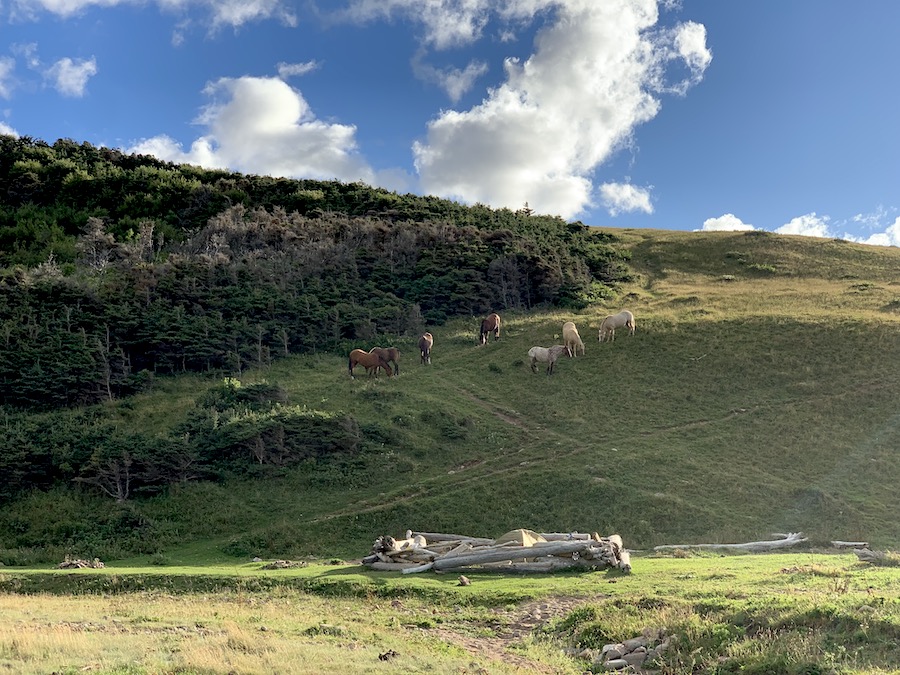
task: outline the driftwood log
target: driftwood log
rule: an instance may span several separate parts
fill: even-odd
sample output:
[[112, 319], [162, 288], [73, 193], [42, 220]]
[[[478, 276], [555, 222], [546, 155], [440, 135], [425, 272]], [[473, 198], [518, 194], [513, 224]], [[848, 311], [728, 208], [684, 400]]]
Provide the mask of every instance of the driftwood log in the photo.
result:
[[743, 550], [753, 552], [761, 552], [794, 546], [808, 540], [800, 533], [776, 533], [772, 536], [781, 537], [780, 539], [768, 541], [761, 541], [733, 544], [698, 544], [676, 545], [663, 545], [654, 547], [654, 551], [659, 551], [677, 549], [700, 548], [715, 549], [730, 549]]
[[404, 539], [382, 536], [375, 540], [370, 554], [362, 559], [363, 564], [375, 570], [415, 573], [430, 570], [441, 571], [474, 567], [521, 572], [546, 572], [569, 568], [590, 569], [615, 568], [627, 573], [631, 571], [630, 554], [626, 551], [619, 535], [603, 537], [596, 533], [541, 533], [520, 529], [508, 533], [496, 539], [450, 534], [407, 531]]

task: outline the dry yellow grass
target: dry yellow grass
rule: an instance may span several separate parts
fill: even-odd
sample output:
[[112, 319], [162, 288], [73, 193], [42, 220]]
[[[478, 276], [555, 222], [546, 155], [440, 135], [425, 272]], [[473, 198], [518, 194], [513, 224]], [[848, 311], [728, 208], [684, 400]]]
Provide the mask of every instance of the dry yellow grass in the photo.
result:
[[[430, 635], [419, 627], [430, 623], [430, 609], [407, 599], [399, 609], [389, 602], [325, 599], [289, 591], [263, 595], [225, 593], [210, 595], [166, 595], [155, 593], [115, 596], [0, 595], [0, 671], [25, 675], [45, 675], [50, 672], [67, 673], [187, 674], [250, 673], [312, 674], [333, 673], [432, 673], [459, 672], [522, 673], [521, 659], [480, 657]], [[379, 659], [391, 649], [397, 656]]]

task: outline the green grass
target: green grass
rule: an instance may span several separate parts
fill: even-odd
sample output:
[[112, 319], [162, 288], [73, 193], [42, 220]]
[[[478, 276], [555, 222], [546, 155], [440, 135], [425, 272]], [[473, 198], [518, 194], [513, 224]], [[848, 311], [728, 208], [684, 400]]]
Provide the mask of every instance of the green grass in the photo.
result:
[[[261, 563], [202, 567], [171, 567], [161, 573], [139, 566], [74, 571], [22, 571], [0, 574], [0, 613], [9, 620], [0, 625], [0, 666], [24, 673], [93, 671], [102, 673], [267, 672], [303, 673], [326, 672], [343, 657], [343, 672], [457, 672], [466, 668], [498, 672], [581, 673], [592, 664], [576, 655], [643, 634], [669, 637], [672, 646], [658, 666], [665, 673], [890, 673], [900, 658], [900, 569], [858, 564], [854, 556], [806, 552], [748, 556], [709, 554], [687, 557], [635, 557], [631, 576], [612, 572], [507, 575], [496, 572], [467, 572], [472, 584], [460, 587], [455, 575], [378, 573], [357, 566], [311, 564], [304, 568], [264, 571]], [[399, 654], [391, 670], [376, 658], [390, 649]]]

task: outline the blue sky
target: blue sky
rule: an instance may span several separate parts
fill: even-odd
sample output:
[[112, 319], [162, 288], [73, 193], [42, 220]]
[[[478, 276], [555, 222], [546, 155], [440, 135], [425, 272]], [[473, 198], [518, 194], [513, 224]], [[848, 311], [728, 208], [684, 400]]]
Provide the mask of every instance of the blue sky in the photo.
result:
[[50, 141], [65, 138], [155, 155], [163, 159], [258, 174], [360, 181], [392, 189], [516, 209], [527, 203], [536, 211], [601, 226], [691, 230], [758, 229], [900, 246], [900, 82], [900, 2], [893, 0], [553, 0], [0, 0], [0, 131]]

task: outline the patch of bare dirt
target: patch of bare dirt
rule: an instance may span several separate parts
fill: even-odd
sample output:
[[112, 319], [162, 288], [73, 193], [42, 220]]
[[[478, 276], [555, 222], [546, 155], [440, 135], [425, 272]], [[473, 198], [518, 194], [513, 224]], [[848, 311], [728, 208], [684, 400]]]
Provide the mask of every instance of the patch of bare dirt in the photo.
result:
[[556, 672], [552, 667], [535, 661], [515, 652], [511, 647], [552, 620], [564, 617], [577, 607], [589, 601], [587, 598], [555, 597], [525, 603], [511, 610], [502, 610], [497, 612], [501, 624], [494, 636], [471, 636], [447, 627], [429, 629], [428, 633], [462, 648], [474, 655], [504, 664], [514, 672], [551, 674]]

